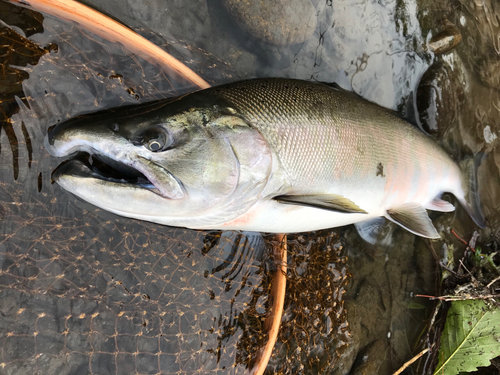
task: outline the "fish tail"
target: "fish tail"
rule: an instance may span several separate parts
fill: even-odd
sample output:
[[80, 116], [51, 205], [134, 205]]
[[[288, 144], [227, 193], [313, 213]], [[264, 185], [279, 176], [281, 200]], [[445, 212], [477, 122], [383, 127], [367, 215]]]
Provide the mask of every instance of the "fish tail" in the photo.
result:
[[481, 152], [472, 157], [464, 158], [459, 164], [462, 174], [462, 187], [466, 197], [459, 199], [460, 203], [466, 210], [475, 223], [481, 228], [486, 228], [486, 221], [481, 208], [478, 185], [478, 178], [477, 171], [482, 162], [487, 156], [485, 153]]

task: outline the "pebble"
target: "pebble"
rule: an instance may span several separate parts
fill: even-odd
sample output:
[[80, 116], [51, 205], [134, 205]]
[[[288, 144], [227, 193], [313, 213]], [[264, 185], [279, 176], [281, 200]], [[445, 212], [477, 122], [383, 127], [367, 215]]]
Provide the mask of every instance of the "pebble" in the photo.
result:
[[456, 26], [445, 18], [443, 22], [443, 27], [441, 31], [437, 34], [433, 36], [429, 44], [429, 49], [437, 55], [442, 54], [448, 52], [458, 46], [462, 41], [462, 36], [460, 32]]
[[222, 0], [222, 2], [229, 12], [240, 26], [257, 39], [272, 44], [282, 46], [295, 44], [303, 42], [313, 34], [316, 28], [316, 11], [310, 0], [275, 0], [271, 1], [267, 0], [257, 0], [253, 1], [245, 0]]

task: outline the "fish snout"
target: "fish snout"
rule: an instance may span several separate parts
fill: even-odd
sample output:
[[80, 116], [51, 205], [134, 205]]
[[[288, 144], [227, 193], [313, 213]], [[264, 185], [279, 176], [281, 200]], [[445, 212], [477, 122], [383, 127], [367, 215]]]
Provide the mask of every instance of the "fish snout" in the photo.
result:
[[51, 155], [59, 157], [64, 155], [65, 154], [61, 154], [55, 144], [57, 137], [60, 132], [60, 131], [57, 126], [58, 125], [52, 125], [48, 130], [47, 134], [44, 138], [44, 145], [47, 150]]
[[78, 126], [70, 122], [52, 126], [48, 130], [48, 132], [44, 139], [44, 146], [51, 155], [58, 157], [64, 157], [79, 151], [82, 151], [90, 153], [102, 144], [114, 136], [112, 130], [104, 128], [98, 128], [86, 125], [87, 126]]
[[83, 145], [83, 139], [79, 138], [77, 128], [69, 127], [64, 124], [56, 125], [50, 127], [44, 141], [44, 146], [51, 155], [58, 157], [63, 157], [80, 150]]

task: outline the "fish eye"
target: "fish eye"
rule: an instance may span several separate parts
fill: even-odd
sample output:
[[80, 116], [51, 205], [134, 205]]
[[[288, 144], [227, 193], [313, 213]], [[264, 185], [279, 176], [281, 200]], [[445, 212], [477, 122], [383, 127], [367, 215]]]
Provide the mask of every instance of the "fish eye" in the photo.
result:
[[152, 151], [157, 151], [162, 148], [162, 144], [157, 140], [150, 140], [148, 144], [148, 148]]
[[165, 151], [168, 146], [169, 146], [168, 142], [169, 138], [165, 132], [160, 129], [153, 129], [143, 134], [142, 138], [142, 142], [145, 147], [149, 150], [153, 152], [158, 152]]

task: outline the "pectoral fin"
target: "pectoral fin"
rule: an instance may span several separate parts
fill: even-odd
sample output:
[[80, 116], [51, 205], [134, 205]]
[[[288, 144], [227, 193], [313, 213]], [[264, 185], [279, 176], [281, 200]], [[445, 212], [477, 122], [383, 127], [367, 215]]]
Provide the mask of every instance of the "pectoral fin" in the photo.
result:
[[367, 212], [359, 207], [349, 199], [339, 195], [331, 194], [322, 194], [314, 195], [283, 195], [272, 198], [280, 203], [306, 206], [345, 213], [360, 213], [367, 214]]
[[432, 223], [424, 207], [417, 203], [407, 203], [403, 205], [392, 209], [387, 210], [386, 218], [401, 226], [412, 233], [423, 237], [436, 239], [440, 238], [440, 236]]

